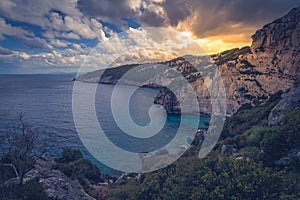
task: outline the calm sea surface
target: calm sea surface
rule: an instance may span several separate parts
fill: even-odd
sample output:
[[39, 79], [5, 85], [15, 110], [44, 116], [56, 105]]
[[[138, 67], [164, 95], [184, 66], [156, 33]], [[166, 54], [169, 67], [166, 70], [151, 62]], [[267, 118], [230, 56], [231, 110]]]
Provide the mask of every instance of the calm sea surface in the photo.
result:
[[[99, 167], [104, 173], [108, 173], [112, 175], [118, 175], [119, 173], [100, 163], [89, 154], [81, 142], [78, 135], [74, 124], [72, 112], [72, 94], [73, 84], [72, 80], [73, 76], [67, 75], [0, 75], [0, 130], [3, 134], [9, 128], [15, 126], [20, 112], [24, 113], [26, 122], [44, 131], [50, 132], [54, 134], [55, 147], [50, 152], [53, 156], [58, 156], [63, 148], [73, 148], [80, 149], [84, 155]], [[145, 140], [142, 143], [134, 138], [126, 137], [114, 122], [110, 107], [110, 99], [114, 86], [110, 85], [99, 85], [97, 89], [95, 106], [99, 122], [112, 142], [125, 149], [135, 151], [139, 150], [130, 148], [138, 143], [150, 151], [160, 147], [155, 141], [159, 140], [161, 144], [167, 144], [177, 130], [180, 120], [180, 116], [168, 116], [167, 121], [159, 136], [152, 140]], [[148, 111], [158, 91], [153, 89], [141, 88], [134, 93], [130, 101], [130, 112], [133, 119], [138, 125], [147, 125], [150, 120], [148, 115]], [[195, 116], [185, 116], [183, 122], [186, 126], [190, 126], [189, 122], [195, 120]], [[200, 126], [204, 126], [204, 121], [208, 119], [204, 117], [200, 121]], [[124, 86], [124, 93], [127, 88], [131, 86]]]

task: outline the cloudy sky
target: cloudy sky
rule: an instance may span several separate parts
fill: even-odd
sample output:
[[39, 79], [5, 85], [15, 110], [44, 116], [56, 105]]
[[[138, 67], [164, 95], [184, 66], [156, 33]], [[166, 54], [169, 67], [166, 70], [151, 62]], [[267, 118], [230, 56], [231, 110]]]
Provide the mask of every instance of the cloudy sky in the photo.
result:
[[255, 0], [249, 1], [239, 0], [113, 0], [0, 0], [0, 73], [40, 73], [63, 72], [75, 72], [86, 57], [98, 44], [109, 39], [113, 36], [122, 32], [138, 30], [148, 27], [164, 27], [171, 30], [182, 32], [190, 36], [199, 43], [202, 48], [209, 53], [214, 53], [236, 47], [241, 47], [250, 44], [252, 34], [264, 25], [287, 13], [291, 9], [299, 5], [299, 0]]

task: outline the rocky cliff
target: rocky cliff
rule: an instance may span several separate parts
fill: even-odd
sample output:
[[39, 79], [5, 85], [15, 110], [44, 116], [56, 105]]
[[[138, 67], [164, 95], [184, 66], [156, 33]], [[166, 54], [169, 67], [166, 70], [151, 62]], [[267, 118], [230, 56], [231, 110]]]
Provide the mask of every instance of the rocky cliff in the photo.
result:
[[56, 163], [53, 157], [45, 155], [41, 157], [43, 158], [38, 159], [33, 169], [27, 173], [24, 179], [24, 182], [28, 182], [32, 180], [37, 179], [44, 189], [44, 190], [48, 196], [54, 199], [63, 200], [67, 199], [72, 200], [95, 200], [84, 191], [84, 187], [80, 184], [78, 180], [72, 179], [67, 176], [62, 172], [58, 170], [53, 169]]
[[288, 92], [281, 95], [282, 100], [273, 108], [268, 118], [269, 124], [271, 126], [276, 125], [280, 125], [282, 120], [283, 115], [284, 117], [285, 112], [294, 109], [299, 109], [300, 107], [300, 84], [297, 84], [297, 85], [288, 91]]
[[[212, 56], [213, 59], [218, 67], [224, 83], [226, 91], [227, 105], [227, 114], [232, 115], [242, 104], [249, 103], [255, 105], [263, 103], [268, 100], [271, 95], [281, 90], [285, 91], [292, 87], [295, 83], [299, 81], [300, 69], [300, 7], [293, 9], [286, 15], [265, 26], [256, 32], [252, 37], [253, 41], [250, 48], [235, 49], [223, 52]], [[166, 88], [160, 92], [155, 101], [156, 103], [161, 104], [167, 109], [169, 113], [176, 113], [180, 112], [180, 107], [176, 98]], [[200, 107], [202, 112], [209, 113], [210, 109], [209, 95], [202, 79], [196, 79], [191, 83], [199, 96]], [[177, 66], [182, 65], [182, 60], [180, 61], [174, 61]]]

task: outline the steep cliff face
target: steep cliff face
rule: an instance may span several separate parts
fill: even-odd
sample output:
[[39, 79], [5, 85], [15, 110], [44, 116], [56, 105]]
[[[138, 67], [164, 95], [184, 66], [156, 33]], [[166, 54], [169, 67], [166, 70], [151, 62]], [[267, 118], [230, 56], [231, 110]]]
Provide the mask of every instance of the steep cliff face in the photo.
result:
[[300, 17], [300, 7], [295, 8], [282, 18], [278, 19], [259, 30], [252, 36], [253, 42], [251, 46], [251, 51], [254, 53], [247, 57], [248, 61], [252, 63], [257, 67], [260, 71], [273, 74], [272, 72], [276, 74], [280, 77], [295, 80], [299, 79], [300, 67], [299, 65], [300, 61]]
[[[252, 36], [253, 42], [250, 48], [234, 49], [218, 54], [212, 56], [220, 72], [226, 89], [227, 107], [227, 114], [232, 115], [242, 104], [249, 103], [254, 105], [263, 103], [273, 94], [281, 90], [284, 91], [292, 87], [295, 82], [299, 81], [300, 77], [300, 6], [292, 10], [285, 16], [265, 26], [259, 30]], [[209, 95], [203, 81], [196, 77], [196, 79], [192, 80], [192, 84], [198, 94], [200, 107], [202, 112], [210, 113], [210, 108]], [[166, 89], [160, 92], [155, 101], [155, 102], [163, 105], [169, 113], [176, 113], [180, 112], [180, 108], [179, 103], [175, 97], [171, 95], [169, 91]], [[179, 63], [175, 63], [177, 66]]]
[[274, 52], [282, 50], [295, 50], [300, 47], [300, 30], [299, 19], [300, 15], [299, 11], [300, 7], [293, 9], [286, 15], [279, 19], [278, 19], [271, 23], [266, 25], [261, 29], [256, 32], [252, 37], [253, 41], [251, 48], [252, 51], [257, 52], [264, 52], [269, 50], [273, 50]]

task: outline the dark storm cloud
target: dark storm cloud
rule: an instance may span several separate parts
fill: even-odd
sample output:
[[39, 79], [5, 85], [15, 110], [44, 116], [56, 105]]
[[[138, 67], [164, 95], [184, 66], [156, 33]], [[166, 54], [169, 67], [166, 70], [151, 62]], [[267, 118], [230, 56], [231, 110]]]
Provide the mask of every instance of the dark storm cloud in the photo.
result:
[[[164, 22], [167, 22], [167, 25], [176, 26], [182, 21], [182, 26], [200, 37], [204, 37], [222, 34], [237, 34], [246, 31], [246, 32], [258, 27], [283, 15], [291, 9], [300, 5], [299, 0], [264, 0], [266, 1], [256, 0], [247, 1], [241, 0], [185, 0], [187, 1], [179, 0], [167, 0], [160, 3], [154, 3], [155, 5], [159, 5], [164, 11]], [[161, 21], [162, 14], [158, 13], [152, 12], [150, 17], [149, 13], [145, 11], [140, 18], [141, 23], [152, 26], [162, 25], [163, 23], [158, 23], [158, 19]]]
[[159, 0], [78, 0], [77, 5], [80, 11], [86, 15], [101, 17], [109, 20], [113, 22], [120, 22], [122, 19], [134, 16], [144, 26], [153, 26], [157, 27], [164, 26], [168, 26], [179, 27], [184, 30], [192, 32], [195, 36], [202, 37], [215, 36], [221, 34], [230, 34], [249, 33], [263, 25], [283, 15], [293, 8], [299, 5], [299, 0], [252, 0], [250, 1], [242, 0]]
[[281, 17], [277, 15], [279, 15], [283, 14], [291, 9], [300, 5], [300, 4], [299, 0], [269, 0], [263, 1], [257, 0], [254, 0], [250, 1], [232, 1], [231, 6], [232, 4], [232, 7], [228, 7], [228, 11], [232, 13], [229, 19], [234, 20], [241, 20], [246, 21], [253, 23], [260, 21], [267, 20], [271, 20], [277, 17]]
[[188, 1], [182, 0], [166, 0], [164, 4], [163, 3], [163, 7], [169, 20], [170, 25], [172, 26], [177, 25], [179, 21], [183, 20], [192, 13], [191, 12], [191, 11], [188, 4]]
[[154, 27], [158, 27], [166, 25], [166, 21], [163, 16], [159, 15], [156, 13], [152, 11], [146, 10], [145, 10], [142, 15], [141, 15], [139, 19], [142, 23], [147, 25], [150, 26]]
[[112, 19], [119, 20], [122, 18], [129, 17], [134, 14], [134, 10], [130, 5], [130, 1], [132, 0], [80, 0], [76, 3], [80, 11], [85, 14], [89, 16], [100, 17], [107, 17]]
[[[260, 26], [282, 16], [292, 8], [297, 6], [300, 4], [298, 0], [269, 0], [265, 1], [255, 0], [250, 1], [232, 0], [228, 1], [216, 0], [209, 1], [193, 1], [193, 8], [196, 8], [193, 13], [197, 16], [197, 20], [193, 24], [192, 28], [197, 35], [201, 36], [205, 36], [213, 34], [226, 34], [237, 33], [242, 32], [250, 27], [255, 27]], [[239, 25], [235, 27], [232, 25]]]

